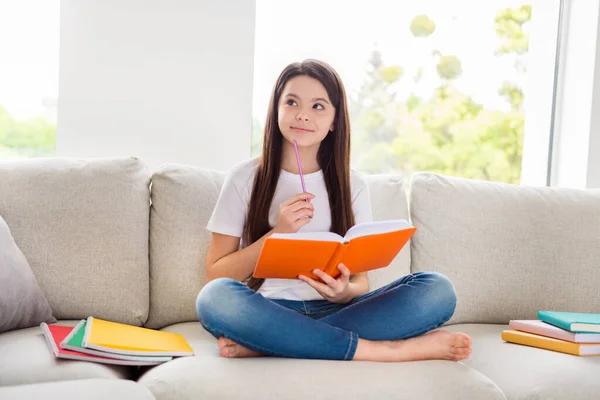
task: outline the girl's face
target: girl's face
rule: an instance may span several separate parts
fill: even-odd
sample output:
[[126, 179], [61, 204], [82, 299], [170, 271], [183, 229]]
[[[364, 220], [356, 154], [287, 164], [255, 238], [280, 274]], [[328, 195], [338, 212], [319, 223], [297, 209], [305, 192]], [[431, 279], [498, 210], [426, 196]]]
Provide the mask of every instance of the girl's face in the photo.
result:
[[296, 139], [298, 146], [307, 147], [319, 145], [329, 132], [334, 130], [334, 121], [336, 111], [331, 102], [324, 87], [318, 80], [301, 74], [289, 80], [284, 87], [278, 106], [278, 126], [285, 139], [291, 143]]

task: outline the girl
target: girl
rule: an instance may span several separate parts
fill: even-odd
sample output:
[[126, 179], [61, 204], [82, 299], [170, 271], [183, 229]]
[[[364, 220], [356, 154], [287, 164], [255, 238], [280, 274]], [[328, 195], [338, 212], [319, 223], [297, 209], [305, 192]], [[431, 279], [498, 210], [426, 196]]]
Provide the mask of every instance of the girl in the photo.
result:
[[[342, 274], [337, 280], [319, 270], [313, 272], [322, 282], [301, 275], [298, 280], [267, 279], [261, 280], [251, 277], [265, 239], [273, 233], [331, 231], [343, 235], [354, 224], [373, 220], [367, 184], [358, 174], [350, 170], [350, 129], [345, 90], [337, 73], [326, 63], [314, 59], [286, 66], [274, 86], [266, 122], [262, 155], [238, 165], [229, 171], [207, 228], [212, 232], [206, 263], [207, 283], [199, 293], [196, 306], [199, 319], [204, 328], [217, 338], [222, 357], [244, 357], [264, 355], [312, 359], [402, 361], [433, 359], [460, 360], [469, 357], [471, 340], [466, 334], [443, 331], [430, 332], [447, 322], [455, 310], [456, 298], [453, 286], [445, 276], [432, 272], [413, 273], [370, 293], [367, 273], [351, 275], [342, 263], [338, 267]], [[296, 140], [308, 193], [298, 193], [301, 183], [293, 144]]]

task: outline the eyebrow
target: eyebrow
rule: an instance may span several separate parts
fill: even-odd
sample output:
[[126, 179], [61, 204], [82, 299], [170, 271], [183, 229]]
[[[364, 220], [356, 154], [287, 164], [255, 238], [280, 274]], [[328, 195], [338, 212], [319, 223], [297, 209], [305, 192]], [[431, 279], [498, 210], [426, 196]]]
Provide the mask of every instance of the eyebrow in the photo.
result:
[[[320, 97], [318, 98], [313, 98], [312, 101], [314, 102], [318, 101], [322, 101], [328, 104], [330, 104], [330, 102], [324, 98], [320, 98]], [[291, 93], [287, 93], [285, 97], [290, 97], [297, 98], [299, 101], [300, 99], [300, 97], [298, 95]]]

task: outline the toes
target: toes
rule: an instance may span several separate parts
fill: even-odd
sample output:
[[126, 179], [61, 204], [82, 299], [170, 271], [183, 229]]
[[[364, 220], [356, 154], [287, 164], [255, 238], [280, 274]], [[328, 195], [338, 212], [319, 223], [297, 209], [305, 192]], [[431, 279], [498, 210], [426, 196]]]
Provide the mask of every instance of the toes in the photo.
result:
[[458, 347], [470, 347], [472, 341], [470, 337], [467, 335], [463, 333], [457, 333], [455, 337], [453, 339], [453, 346]]
[[468, 336], [465, 335], [465, 341], [466, 347], [470, 347], [472, 343], [472, 339]]
[[471, 354], [471, 349], [469, 348], [464, 348], [454, 347], [451, 349], [451, 353], [454, 355], [459, 356], [467, 356]]

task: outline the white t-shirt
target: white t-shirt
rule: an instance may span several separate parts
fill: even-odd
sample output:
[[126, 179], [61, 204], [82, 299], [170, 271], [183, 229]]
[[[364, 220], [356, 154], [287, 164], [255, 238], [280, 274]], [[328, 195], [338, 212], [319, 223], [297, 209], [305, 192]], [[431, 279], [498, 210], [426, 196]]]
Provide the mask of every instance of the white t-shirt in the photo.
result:
[[[241, 163], [230, 169], [227, 175], [211, 218], [207, 225], [207, 229], [212, 232], [238, 237], [242, 236], [244, 224], [246, 220], [249, 202], [259, 159], [256, 157]], [[315, 198], [311, 201], [314, 207], [314, 215], [312, 221], [300, 228], [299, 232], [329, 232], [331, 227], [331, 216], [327, 191], [322, 170], [311, 174], [304, 174], [305, 187], [307, 191], [314, 194]], [[322, 300], [323, 298], [316, 290], [301, 280], [287, 279], [266, 279], [258, 292], [265, 297], [276, 299], [301, 300]], [[279, 210], [279, 205], [295, 195], [302, 192], [300, 176], [281, 169], [281, 172], [269, 214], [269, 222], [272, 227], [276, 226]], [[363, 179], [357, 172], [351, 170], [351, 188], [352, 206], [356, 223], [372, 222], [372, 213], [367, 183]]]

